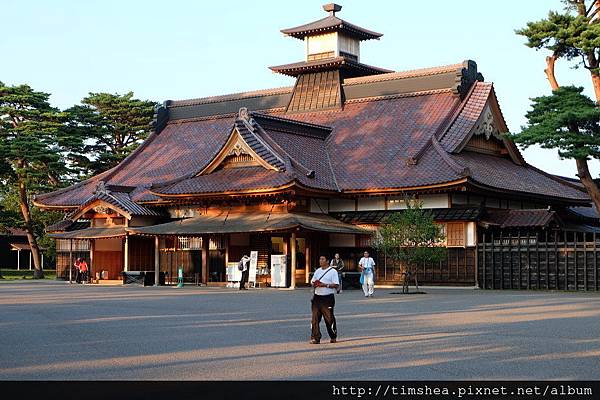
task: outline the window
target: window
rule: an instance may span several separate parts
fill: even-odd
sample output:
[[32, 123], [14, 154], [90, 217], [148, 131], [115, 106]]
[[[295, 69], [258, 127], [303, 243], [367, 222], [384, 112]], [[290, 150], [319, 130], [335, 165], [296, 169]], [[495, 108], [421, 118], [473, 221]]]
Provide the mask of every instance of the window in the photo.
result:
[[446, 230], [446, 237], [447, 247], [464, 247], [466, 242], [466, 238], [465, 225], [463, 222], [455, 222], [451, 223], [447, 223]]

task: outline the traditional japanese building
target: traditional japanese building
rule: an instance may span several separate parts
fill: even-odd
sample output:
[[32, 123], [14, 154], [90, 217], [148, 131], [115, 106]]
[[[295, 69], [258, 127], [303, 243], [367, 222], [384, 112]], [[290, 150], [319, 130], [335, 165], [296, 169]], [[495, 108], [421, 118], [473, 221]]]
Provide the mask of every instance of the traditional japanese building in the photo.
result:
[[[402, 211], [406, 194], [417, 198], [446, 229], [448, 258], [437, 265], [422, 266], [418, 273], [420, 283], [471, 285], [490, 287], [583, 289], [597, 290], [596, 245], [597, 218], [587, 194], [576, 181], [554, 176], [527, 164], [517, 147], [503, 135], [508, 131], [492, 83], [485, 81], [473, 60], [450, 65], [399, 72], [365, 64], [360, 51], [362, 43], [383, 36], [338, 18], [341, 5], [329, 4], [323, 7], [328, 14], [324, 19], [281, 31], [287, 36], [304, 42], [305, 60], [269, 68], [275, 72], [289, 76], [293, 86], [213, 97], [164, 102], [156, 111], [153, 134], [117, 167], [72, 186], [35, 197], [36, 206], [66, 212], [65, 220], [49, 229], [57, 240], [58, 274], [64, 277], [73, 257], [86, 256], [93, 271], [106, 271], [107, 278], [118, 279], [121, 271], [162, 271], [173, 277], [177, 265], [183, 265], [185, 278], [207, 283], [226, 281], [226, 266], [253, 250], [258, 251], [259, 281], [273, 255], [290, 255], [291, 286], [307, 282], [320, 254], [340, 253], [352, 270], [364, 249], [371, 247], [371, 233], [391, 213]], [[378, 253], [378, 282], [400, 283], [400, 267]]]

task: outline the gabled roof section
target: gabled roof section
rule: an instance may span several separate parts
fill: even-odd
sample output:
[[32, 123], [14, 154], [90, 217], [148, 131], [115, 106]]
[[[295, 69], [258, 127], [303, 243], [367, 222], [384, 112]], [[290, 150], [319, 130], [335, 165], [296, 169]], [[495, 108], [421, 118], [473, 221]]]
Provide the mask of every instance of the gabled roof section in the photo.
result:
[[257, 133], [255, 124], [246, 108], [241, 108], [235, 122], [229, 138], [220, 150], [199, 174], [200, 175], [210, 174], [218, 168], [227, 157], [236, 155], [239, 156], [243, 154], [251, 156], [253, 160], [266, 169], [272, 169], [276, 171], [281, 171], [285, 170], [285, 163], [283, 155], [279, 154], [262, 138]]
[[[331, 132], [330, 127], [287, 119], [270, 115], [249, 112], [245, 109], [241, 109], [233, 127], [230, 137], [207, 165], [197, 175], [153, 186], [151, 191], [161, 197], [168, 197], [184, 195], [205, 195], [217, 193], [242, 193], [278, 191], [296, 183], [306, 188], [334, 191], [338, 190], [334, 175], [327, 153], [325, 141]], [[257, 162], [237, 167], [219, 168], [229, 156], [237, 156], [241, 154], [249, 155]]]
[[448, 129], [440, 136], [439, 141], [444, 150], [450, 153], [460, 153], [474, 136], [479, 136], [484, 137], [489, 140], [492, 137], [502, 142], [506, 149], [507, 153], [514, 162], [520, 165], [524, 164], [524, 160], [515, 144], [503, 135], [509, 131], [507, 127], [499, 107], [493, 86], [493, 84], [484, 82], [476, 82], [462, 105], [458, 114]]
[[129, 187], [105, 185], [104, 181], [100, 181], [97, 186], [94, 194], [84, 201], [76, 211], [71, 214], [70, 219], [74, 221], [81, 217], [84, 213], [100, 204], [104, 204], [108, 208], [116, 210], [120, 214], [130, 219], [134, 216], [161, 216], [158, 212], [147, 208], [132, 201], [129, 193], [135, 189]]

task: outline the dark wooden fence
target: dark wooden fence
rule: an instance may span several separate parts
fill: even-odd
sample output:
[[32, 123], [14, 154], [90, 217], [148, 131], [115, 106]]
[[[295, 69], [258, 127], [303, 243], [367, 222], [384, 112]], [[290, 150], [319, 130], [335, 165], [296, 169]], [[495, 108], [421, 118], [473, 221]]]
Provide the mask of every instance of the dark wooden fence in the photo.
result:
[[520, 289], [597, 291], [599, 287], [600, 263], [597, 250], [600, 245], [600, 234], [588, 232], [580, 232], [556, 230], [522, 231], [489, 231], [480, 232], [477, 249], [478, 265], [478, 285], [485, 289]]
[[[475, 248], [448, 248], [446, 259], [438, 263], [421, 265], [417, 269], [417, 277], [420, 285], [442, 285], [475, 286]], [[402, 268], [400, 264], [389, 259], [383, 254], [378, 254], [376, 260], [378, 267], [376, 270], [377, 275], [376, 279], [381, 283], [400, 284], [403, 282]]]

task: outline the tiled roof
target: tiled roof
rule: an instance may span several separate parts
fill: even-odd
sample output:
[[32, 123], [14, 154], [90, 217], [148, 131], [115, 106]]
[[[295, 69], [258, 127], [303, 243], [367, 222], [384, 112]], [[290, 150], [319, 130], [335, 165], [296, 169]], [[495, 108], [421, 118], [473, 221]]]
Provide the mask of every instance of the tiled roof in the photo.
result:
[[482, 221], [488, 224], [496, 225], [502, 228], [516, 228], [539, 227], [546, 227], [550, 222], [555, 221], [557, 217], [555, 211], [544, 209], [515, 209], [513, 210], [503, 209], [501, 210], [487, 210], [485, 215], [482, 219]]
[[589, 196], [583, 191], [571, 186], [567, 183], [560, 183], [557, 179], [539, 171], [535, 168], [528, 165], [520, 166], [514, 163], [510, 159], [466, 151], [451, 156], [452, 158], [469, 169], [472, 181], [490, 188], [516, 192], [520, 192], [525, 195], [534, 195], [577, 200], [588, 200]]
[[164, 195], [193, 194], [206, 194], [218, 192], [240, 192], [252, 190], [263, 190], [283, 186], [291, 182], [293, 178], [289, 173], [270, 170], [260, 167], [247, 167], [245, 168], [238, 168], [222, 169], [206, 175], [201, 175], [182, 180], [178, 182], [165, 186], [153, 189], [154, 192]]
[[[296, 182], [309, 188], [350, 193], [370, 190], [414, 188], [437, 185], [469, 183], [492, 190], [516, 192], [525, 195], [545, 196], [565, 201], [589, 202], [587, 194], [568, 182], [552, 177], [528, 165], [519, 165], [510, 159], [465, 151], [456, 154], [452, 153], [458, 143], [464, 142], [486, 101], [494, 101], [491, 84], [477, 83], [463, 95], [451, 88], [459, 76], [452, 72], [458, 64], [430, 70], [432, 82], [421, 73], [411, 73], [419, 76], [366, 83], [352, 81], [351, 101], [347, 101], [339, 109], [286, 114], [280, 97], [290, 93], [274, 94], [276, 101], [265, 95], [265, 104], [276, 104], [275, 108], [269, 109], [261, 122], [259, 114], [254, 113], [258, 125], [256, 132], [250, 132], [266, 142], [264, 158], [286, 172], [266, 171], [254, 168], [235, 171], [215, 171], [211, 175], [197, 176], [214, 158], [224, 146], [236, 124], [236, 115], [229, 114], [233, 107], [254, 101], [255, 97], [217, 98], [216, 109], [208, 99], [209, 110], [201, 100], [173, 102], [169, 114], [171, 119], [163, 130], [150, 136], [142, 146], [116, 168], [82, 183], [56, 192], [36, 197], [36, 205], [76, 208], [93, 195], [98, 181], [103, 180], [110, 184], [136, 187], [128, 195], [131, 202], [151, 202], [161, 200], [158, 194], [209, 193], [266, 189]], [[473, 62], [459, 64], [472, 75], [477, 73]], [[227, 110], [227, 114], [209, 115], [222, 109]], [[186, 110], [173, 118], [172, 110]], [[279, 122], [268, 124], [268, 117]], [[434, 135], [440, 139], [435, 144]]]
[[26, 231], [20, 228], [5, 227], [5, 228], [0, 229], [0, 235], [17, 236], [24, 237], [28, 234], [27, 233]]
[[296, 213], [274, 213], [262, 212], [232, 213], [224, 212], [218, 215], [207, 215], [151, 226], [131, 228], [126, 229], [131, 233], [153, 235], [197, 235], [198, 232], [219, 234], [224, 233], [255, 232], [286, 231], [302, 228], [308, 230], [324, 232], [356, 234], [364, 234], [368, 232], [356, 226], [344, 223], [328, 215], [322, 214]]
[[[390, 215], [403, 212], [401, 210], [386, 210], [382, 211], [360, 211], [338, 212], [329, 213], [343, 222], [355, 224], [375, 224], [385, 222]], [[424, 211], [432, 214], [435, 221], [478, 221], [483, 212], [481, 208], [477, 207], [470, 207], [468, 208], [446, 208], [424, 209]]]
[[475, 126], [486, 104], [492, 89], [492, 83], [476, 82], [467, 102], [464, 103], [460, 112], [450, 127], [440, 139], [440, 143], [446, 152], [454, 152], [459, 145], [465, 140], [466, 136], [465, 134], [470, 132]]
[[371, 31], [343, 20], [333, 15], [330, 15], [322, 19], [309, 23], [295, 27], [281, 30], [285, 35], [291, 36], [300, 39], [304, 39], [305, 36], [312, 33], [324, 33], [334, 31], [341, 31], [350, 36], [356, 37], [361, 40], [376, 39], [380, 38], [383, 34]]

